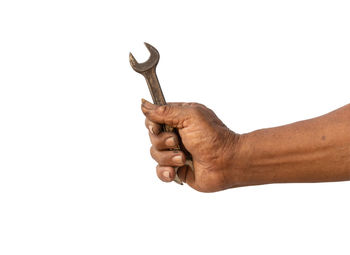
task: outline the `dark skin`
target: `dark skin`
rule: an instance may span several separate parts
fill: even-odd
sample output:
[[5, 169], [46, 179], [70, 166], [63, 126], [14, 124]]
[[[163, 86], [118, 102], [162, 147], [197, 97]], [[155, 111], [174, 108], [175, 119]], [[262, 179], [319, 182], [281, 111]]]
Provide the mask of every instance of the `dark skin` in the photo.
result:
[[[178, 174], [181, 180], [196, 190], [203, 192], [213, 192], [236, 187], [275, 183], [328, 182], [350, 180], [350, 104], [322, 116], [278, 127], [263, 129], [244, 134], [238, 134], [232, 131], [221, 122], [214, 112], [203, 105], [195, 103], [173, 103], [163, 106], [156, 106], [143, 99], [141, 108], [146, 117], [146, 122], [152, 144], [151, 155], [158, 164], [156, 169], [159, 179], [165, 182], [174, 181], [175, 173], [174, 167], [179, 167]], [[183, 145], [192, 154], [194, 170], [185, 164], [185, 156], [183, 152], [170, 150], [178, 145], [179, 140], [175, 133], [169, 132], [160, 132], [160, 124], [166, 124], [178, 129]]]

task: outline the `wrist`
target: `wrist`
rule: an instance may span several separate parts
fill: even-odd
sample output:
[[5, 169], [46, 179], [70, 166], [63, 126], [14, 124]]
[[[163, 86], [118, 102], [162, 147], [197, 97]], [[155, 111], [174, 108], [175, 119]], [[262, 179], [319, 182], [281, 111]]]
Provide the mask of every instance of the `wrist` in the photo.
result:
[[224, 169], [224, 174], [226, 181], [226, 188], [233, 188], [237, 187], [253, 185], [253, 179], [249, 172], [249, 162], [250, 154], [251, 150], [249, 149], [251, 146], [247, 144], [250, 140], [249, 138], [250, 134], [238, 134], [230, 130], [229, 131], [225, 145], [225, 152], [224, 159], [227, 163]]
[[247, 186], [271, 183], [271, 179], [270, 175], [274, 173], [272, 173], [252, 164], [259, 153], [255, 149], [255, 144], [259, 141], [258, 134], [254, 132], [242, 134], [236, 134], [233, 144], [232, 154], [232, 158], [228, 175], [230, 180], [230, 184], [232, 188], [237, 187]]

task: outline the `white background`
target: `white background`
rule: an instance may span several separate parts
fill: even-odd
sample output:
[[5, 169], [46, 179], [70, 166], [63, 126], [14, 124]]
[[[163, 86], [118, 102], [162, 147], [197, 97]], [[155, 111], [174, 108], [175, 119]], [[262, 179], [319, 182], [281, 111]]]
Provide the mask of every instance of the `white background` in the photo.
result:
[[159, 49], [161, 58], [158, 68], [158, 75], [167, 101], [195, 101], [208, 105], [233, 130], [240, 133], [283, 124], [320, 115], [349, 103], [350, 65], [350, 5], [348, 1], [61, 1], [4, 1], [0, 1], [0, 254], [285, 254], [349, 254], [350, 210], [349, 200], [350, 183], [302, 184], [269, 185], [236, 189], [210, 194], [198, 193], [185, 186], [161, 183], [155, 175], [155, 164], [149, 155], [149, 141], [140, 107], [140, 98], [151, 99], [144, 79], [130, 68], [128, 60], [130, 50], [140, 62], [147, 59], [148, 53], [142, 42], [149, 42]]

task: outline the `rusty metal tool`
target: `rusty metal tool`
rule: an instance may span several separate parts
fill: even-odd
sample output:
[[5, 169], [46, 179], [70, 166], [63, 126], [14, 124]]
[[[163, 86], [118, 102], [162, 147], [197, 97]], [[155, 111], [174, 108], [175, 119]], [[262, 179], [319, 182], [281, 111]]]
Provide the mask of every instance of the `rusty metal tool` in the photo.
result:
[[[147, 84], [153, 100], [154, 104], [159, 105], [165, 105], [166, 103], [165, 99], [156, 74], [156, 67], [159, 61], [160, 55], [156, 48], [145, 42], [144, 44], [150, 53], [150, 57], [146, 62], [142, 63], [138, 63], [134, 57], [130, 52], [129, 56], [129, 60], [132, 68], [137, 72], [141, 74], [145, 77]], [[180, 149], [184, 151], [186, 156], [186, 164], [190, 166], [193, 170], [192, 158], [190, 154], [186, 150], [180, 142], [180, 146], [175, 149], [180, 150]], [[170, 126], [166, 125], [162, 125], [162, 130], [165, 132], [177, 132], [177, 130]], [[175, 182], [182, 184], [182, 183], [177, 174], [176, 173]], [[177, 173], [177, 168], [175, 170]]]

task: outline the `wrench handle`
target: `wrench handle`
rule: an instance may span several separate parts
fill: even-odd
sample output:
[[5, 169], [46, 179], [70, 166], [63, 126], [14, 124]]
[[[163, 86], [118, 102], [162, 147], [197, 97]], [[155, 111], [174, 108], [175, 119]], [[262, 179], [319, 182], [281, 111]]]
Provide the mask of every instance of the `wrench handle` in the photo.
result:
[[165, 105], [166, 103], [165, 98], [161, 89], [159, 81], [156, 74], [155, 68], [156, 67], [152, 68], [143, 73], [142, 73], [145, 78], [151, 95], [153, 100], [154, 104], [159, 105]]
[[[147, 71], [143, 73], [143, 74], [145, 78], [154, 104], [159, 105], [166, 105], [166, 101], [164, 95], [160, 86], [160, 84], [156, 74], [155, 67]], [[165, 132], [173, 132], [174, 128], [170, 126], [163, 124], [161, 129]]]
[[[152, 68], [146, 72], [143, 73], [143, 74], [145, 78], [154, 104], [159, 105], [165, 105], [166, 101], [164, 95], [160, 86], [160, 84], [156, 74], [155, 68]], [[165, 132], [171, 132], [175, 129], [170, 126], [163, 124], [161, 129]]]

